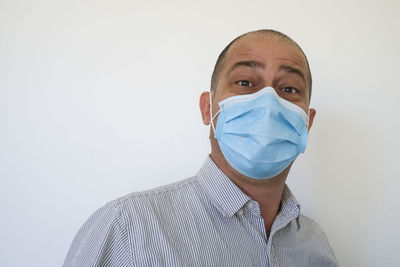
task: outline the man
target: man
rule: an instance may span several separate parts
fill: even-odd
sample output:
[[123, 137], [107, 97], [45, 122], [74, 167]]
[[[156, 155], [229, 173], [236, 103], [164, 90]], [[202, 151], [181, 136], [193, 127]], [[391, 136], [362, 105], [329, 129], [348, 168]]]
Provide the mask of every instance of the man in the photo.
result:
[[211, 154], [195, 176], [176, 183], [144, 192], [134, 193], [111, 202], [94, 213], [77, 233], [63, 266], [338, 266], [333, 252], [323, 231], [314, 221], [300, 214], [300, 206], [285, 183], [291, 166], [298, 154], [304, 151], [308, 136], [316, 111], [309, 108], [311, 92], [311, 75], [307, 59], [299, 46], [284, 34], [271, 30], [262, 30], [245, 34], [232, 41], [219, 56], [212, 76], [211, 91], [202, 93], [200, 99], [200, 109], [204, 124], [210, 125]]

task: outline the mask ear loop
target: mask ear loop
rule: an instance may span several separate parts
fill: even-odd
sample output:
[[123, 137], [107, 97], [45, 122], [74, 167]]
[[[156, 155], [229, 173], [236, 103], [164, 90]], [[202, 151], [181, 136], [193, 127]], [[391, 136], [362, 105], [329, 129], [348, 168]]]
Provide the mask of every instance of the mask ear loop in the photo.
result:
[[212, 112], [212, 104], [211, 91], [209, 95], [210, 97], [210, 116], [211, 118], [210, 123], [215, 134], [215, 129], [214, 122], [213, 122], [216, 117], [221, 111], [221, 109], [217, 111], [215, 115], [213, 117]]

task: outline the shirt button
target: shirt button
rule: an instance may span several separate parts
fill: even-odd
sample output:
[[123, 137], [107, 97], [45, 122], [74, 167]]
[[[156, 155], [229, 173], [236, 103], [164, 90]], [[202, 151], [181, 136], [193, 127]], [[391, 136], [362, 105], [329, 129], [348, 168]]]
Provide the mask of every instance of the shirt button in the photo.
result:
[[241, 209], [239, 210], [238, 210], [237, 214], [240, 216], [244, 215], [243, 214], [243, 210]]

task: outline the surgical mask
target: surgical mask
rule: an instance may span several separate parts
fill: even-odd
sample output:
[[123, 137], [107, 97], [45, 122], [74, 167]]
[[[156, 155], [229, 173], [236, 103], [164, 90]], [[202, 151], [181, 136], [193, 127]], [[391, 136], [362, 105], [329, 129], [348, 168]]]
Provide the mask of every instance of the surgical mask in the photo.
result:
[[[304, 153], [306, 147], [308, 136], [308, 114], [298, 106], [280, 97], [272, 87], [267, 87], [253, 94], [240, 95], [231, 97], [219, 102], [219, 110], [213, 117], [212, 112], [211, 93], [210, 98], [211, 125], [214, 132], [214, 137], [217, 141], [224, 156], [227, 161], [235, 170], [244, 175], [256, 179], [266, 179], [271, 178], [279, 174], [295, 160], [300, 153]], [[216, 127], [215, 128], [213, 120], [219, 114]]]

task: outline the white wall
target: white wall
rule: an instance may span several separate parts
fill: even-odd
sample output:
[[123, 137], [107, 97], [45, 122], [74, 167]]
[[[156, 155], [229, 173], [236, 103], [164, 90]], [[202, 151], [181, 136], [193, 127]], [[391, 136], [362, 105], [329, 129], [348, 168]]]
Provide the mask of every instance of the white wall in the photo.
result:
[[273, 28], [284, 32], [296, 40], [308, 55], [314, 78], [312, 106], [318, 109], [306, 154], [298, 159], [287, 181], [302, 203], [303, 212], [318, 221], [326, 232], [342, 266], [395, 266], [397, 262], [400, 217], [399, 212], [399, 155], [400, 141], [399, 110], [400, 88], [398, 78], [400, 55], [398, 1], [228, 1], [108, 1], [0, 0], [0, 266], [60, 266], [77, 230], [93, 211], [108, 201], [133, 191], [138, 191], [179, 180], [193, 175], [202, 164], [209, 151], [207, 127], [202, 126], [197, 101], [202, 90], [208, 90], [211, 72], [218, 54], [231, 39], [244, 32], [262, 28]]

